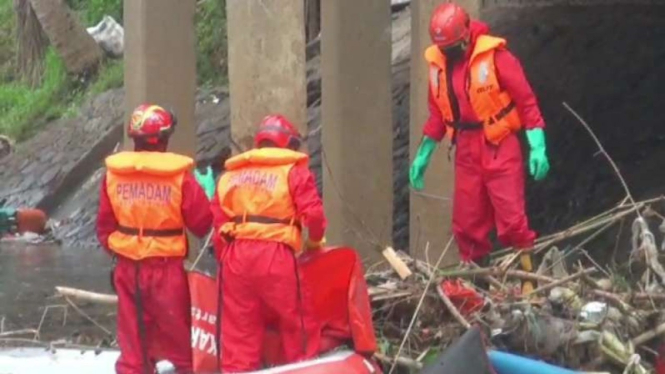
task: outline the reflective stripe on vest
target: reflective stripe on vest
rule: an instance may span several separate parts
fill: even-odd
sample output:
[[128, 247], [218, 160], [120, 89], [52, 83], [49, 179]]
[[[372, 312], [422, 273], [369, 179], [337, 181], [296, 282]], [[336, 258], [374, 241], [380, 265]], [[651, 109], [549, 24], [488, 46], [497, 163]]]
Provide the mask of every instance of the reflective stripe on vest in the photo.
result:
[[[507, 92], [503, 91], [499, 84], [494, 59], [494, 54], [497, 49], [506, 45], [505, 39], [482, 35], [476, 41], [469, 63], [469, 73], [467, 77], [467, 86], [470, 103], [477, 117], [481, 120], [486, 138], [492, 143], [497, 144], [512, 132], [518, 131], [521, 127], [521, 122], [514, 102]], [[438, 47], [432, 46], [425, 51], [425, 57], [430, 66], [429, 81], [430, 90], [441, 112], [442, 118], [450, 124], [454, 122], [447, 84], [446, 64], [445, 57]], [[449, 125], [449, 137], [453, 131]]]
[[308, 156], [302, 153], [285, 149], [271, 148], [263, 148], [249, 151], [227, 160], [225, 167], [227, 171], [219, 180], [217, 190], [220, 207], [231, 220], [220, 228], [219, 234], [227, 238], [274, 241], [288, 245], [296, 251], [300, 251], [302, 244], [300, 224], [296, 216], [297, 212], [289, 190], [288, 177], [291, 170], [296, 164], [307, 164]]
[[107, 175], [106, 179], [108, 196], [118, 224], [117, 229], [109, 236], [109, 246], [111, 250], [125, 257], [136, 260], [151, 257], [181, 257], [187, 254], [187, 242], [181, 210], [182, 202], [182, 183], [186, 172], [190, 172], [193, 166], [193, 159], [170, 153], [136, 152], [122, 152], [106, 158]]

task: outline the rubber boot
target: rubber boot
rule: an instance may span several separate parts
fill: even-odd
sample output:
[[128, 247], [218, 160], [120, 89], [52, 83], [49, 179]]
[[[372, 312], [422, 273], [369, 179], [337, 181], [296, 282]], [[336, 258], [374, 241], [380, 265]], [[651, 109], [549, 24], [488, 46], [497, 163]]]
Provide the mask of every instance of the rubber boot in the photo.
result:
[[[532, 255], [530, 250], [526, 251], [523, 251], [520, 256], [520, 262], [522, 270], [529, 272], [533, 272], [533, 266]], [[521, 283], [522, 295], [526, 295], [531, 293], [534, 289], [534, 285], [532, 281], [526, 280], [522, 280]]]

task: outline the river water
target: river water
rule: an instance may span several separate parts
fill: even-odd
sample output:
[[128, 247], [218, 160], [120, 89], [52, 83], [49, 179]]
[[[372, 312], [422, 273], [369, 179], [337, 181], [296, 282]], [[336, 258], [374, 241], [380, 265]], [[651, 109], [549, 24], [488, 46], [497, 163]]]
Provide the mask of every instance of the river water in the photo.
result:
[[[5, 332], [21, 329], [37, 329], [47, 306], [60, 305], [68, 305], [65, 300], [55, 295], [55, 286], [66, 286], [104, 293], [112, 293], [109, 281], [110, 257], [99, 248], [64, 248], [51, 244], [42, 244], [8, 243], [2, 242], [0, 246], [0, 321]], [[108, 340], [107, 333], [68, 306], [65, 320], [64, 308], [50, 308], [40, 330], [41, 340], [50, 340], [65, 339], [72, 344], [95, 345], [103, 339]], [[115, 328], [115, 308], [111, 306], [104, 306], [76, 303], [82, 310], [106, 329], [113, 332]], [[18, 338], [32, 338], [32, 335], [22, 335]]]

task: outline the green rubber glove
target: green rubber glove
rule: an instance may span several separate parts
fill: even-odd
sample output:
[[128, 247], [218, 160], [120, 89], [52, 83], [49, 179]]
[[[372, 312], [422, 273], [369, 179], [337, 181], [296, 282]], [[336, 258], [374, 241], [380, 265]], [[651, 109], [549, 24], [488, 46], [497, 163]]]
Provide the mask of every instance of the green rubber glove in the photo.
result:
[[535, 128], [527, 131], [526, 132], [527, 139], [530, 146], [529, 163], [529, 167], [530, 175], [537, 181], [544, 179], [547, 175], [550, 167], [546, 152], [546, 147], [545, 134], [542, 128]]
[[430, 162], [433, 153], [438, 143], [434, 139], [424, 136], [419, 147], [410, 169], [409, 178], [411, 186], [417, 190], [422, 190], [424, 187], [424, 174]]
[[201, 186], [206, 194], [209, 200], [213, 197], [215, 189], [215, 181], [213, 173], [211, 167], [207, 166], [205, 174], [200, 173], [198, 169], [195, 169], [195, 177], [197, 181]]

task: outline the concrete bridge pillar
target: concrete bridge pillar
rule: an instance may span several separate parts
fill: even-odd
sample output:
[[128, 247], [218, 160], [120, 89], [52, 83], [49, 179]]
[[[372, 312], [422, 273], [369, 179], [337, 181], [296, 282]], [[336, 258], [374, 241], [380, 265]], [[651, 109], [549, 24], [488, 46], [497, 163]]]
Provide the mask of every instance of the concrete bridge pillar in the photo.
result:
[[329, 243], [350, 245], [358, 249], [364, 257], [372, 257], [375, 252], [373, 247], [390, 245], [392, 237], [393, 185], [392, 168], [392, 141], [393, 135], [391, 105], [391, 19], [389, 0], [327, 0], [321, 2], [322, 31], [322, 94], [323, 192], [329, 223], [327, 238]]
[[[196, 149], [196, 125], [194, 118], [196, 83], [196, 63], [194, 26], [195, 2], [179, 0], [124, 0], [125, 40], [125, 81], [126, 99], [127, 121], [132, 110], [141, 103], [148, 102], [155, 103], [173, 110], [178, 118], [178, 125], [169, 145], [170, 150], [195, 157]], [[133, 147], [125, 132], [124, 145], [126, 149]]]
[[259, 121], [265, 116], [271, 113], [282, 113], [298, 127], [303, 135], [307, 132], [304, 1], [300, 0], [227, 0], [228, 48], [232, 138], [244, 149], [251, 149], [254, 132]]
[[[452, 233], [452, 203], [454, 179], [453, 153], [450, 162], [447, 157], [448, 140], [444, 140], [434, 155], [426, 174], [424, 193], [412, 192], [410, 198], [410, 247], [412, 255], [424, 259], [424, 250], [428, 241], [430, 244], [429, 259], [435, 262]], [[410, 147], [411, 161], [415, 155], [421, 139], [423, 126], [428, 116], [427, 96], [428, 84], [428, 67], [424, 59], [424, 51], [431, 44], [429, 34], [429, 22], [433, 9], [444, 1], [438, 0], [420, 0], [411, 2], [412, 11], [411, 32], [412, 41], [410, 101]], [[457, 3], [464, 7], [472, 17], [478, 17], [481, 0], [457, 0]], [[457, 252], [453, 247], [447, 254], [443, 264], [451, 264], [458, 261]]]
[[[124, 0], [125, 46], [124, 60], [125, 66], [124, 75], [125, 99], [127, 115], [125, 117], [125, 124], [134, 108], [140, 104], [148, 102], [157, 104], [174, 111], [178, 119], [177, 127], [169, 142], [169, 150], [192, 157], [196, 156], [196, 125], [194, 116], [196, 87], [196, 61], [194, 25], [195, 1], [171, 0]], [[199, 249], [199, 242], [195, 237], [189, 235], [189, 248]], [[124, 131], [124, 149], [133, 149], [133, 143]], [[190, 258], [196, 255], [197, 250], [189, 250]]]

